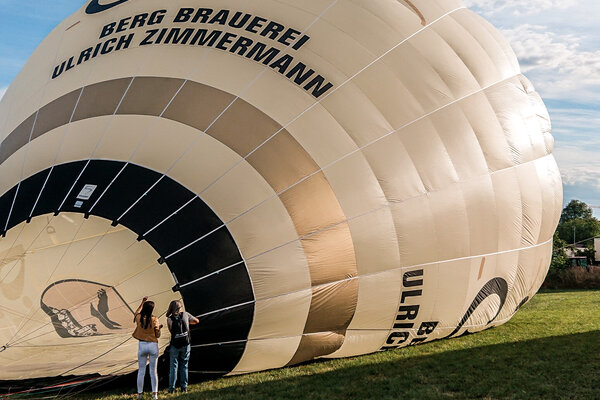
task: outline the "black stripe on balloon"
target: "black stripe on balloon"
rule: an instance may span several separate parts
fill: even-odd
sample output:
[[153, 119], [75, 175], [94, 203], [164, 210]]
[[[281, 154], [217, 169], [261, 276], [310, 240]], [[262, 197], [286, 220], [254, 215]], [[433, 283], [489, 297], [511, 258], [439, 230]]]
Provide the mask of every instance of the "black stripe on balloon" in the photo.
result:
[[194, 348], [193, 349], [193, 354], [190, 358], [189, 363], [189, 367], [190, 371], [204, 371], [208, 373], [212, 371], [218, 371], [217, 375], [221, 375], [225, 372], [229, 372], [233, 370], [237, 364], [232, 362], [240, 352], [243, 352], [245, 348], [245, 342], [238, 343], [219, 344]]
[[[13, 203], [14, 197], [17, 191], [17, 187], [15, 186], [3, 195], [0, 199], [0, 230], [3, 230], [10, 213], [11, 208]], [[1, 231], [3, 236], [7, 232]], [[10, 225], [7, 228], [8, 231], [11, 227]]]
[[25, 220], [27, 220], [32, 209], [39, 194], [40, 188], [43, 184], [48, 174], [36, 174], [26, 181], [22, 182], [19, 189], [8, 224], [10, 228]]
[[[240, 341], [234, 345], [197, 346], [193, 351], [203, 353], [192, 357], [201, 363], [196, 370], [230, 372], [242, 357], [254, 314], [254, 296], [250, 279], [243, 259], [231, 234], [220, 219], [208, 206], [182, 185], [166, 176], [135, 205], [131, 207], [162, 174], [143, 167], [118, 161], [104, 160], [91, 160], [82, 175], [77, 179], [87, 160], [62, 164], [38, 173], [22, 181], [9, 224], [9, 229], [33, 217], [62, 211], [94, 215], [114, 222], [127, 210], [131, 208], [119, 222], [140, 236], [159, 224], [156, 229], [149, 232], [146, 239], [162, 258], [183, 247], [198, 237], [213, 231], [207, 238], [169, 258], [166, 264], [180, 282], [196, 281], [180, 289], [187, 310], [194, 315], [202, 315], [202, 323], [193, 330], [192, 345]], [[16, 191], [16, 186], [0, 197], [0, 222], [8, 218]], [[85, 185], [96, 185], [93, 194], [86, 200], [77, 199]], [[163, 220], [178, 210], [177, 214], [160, 224]], [[67, 195], [61, 210], [57, 210]], [[237, 265], [217, 273], [230, 265]]]
[[[114, 220], [115, 216], [119, 216], [144, 193], [161, 175], [157, 172], [129, 163], [111, 185], [108, 191], [104, 193], [93, 209], [93, 214], [107, 219]], [[133, 226], [129, 228], [138, 233], [142, 228]], [[169, 203], [175, 203], [179, 200], [172, 196]], [[163, 209], [168, 205], [163, 201]], [[154, 214], [154, 210], [146, 210]], [[129, 221], [135, 225], [134, 220]]]
[[[158, 174], [155, 179], [145, 187], [143, 191], [139, 192], [139, 197], [125, 204], [123, 208], [115, 218], [119, 218], [123, 213], [128, 212], [118, 221], [140, 235], [144, 235], [150, 229], [158, 224], [189, 201], [194, 195], [188, 190], [182, 191], [178, 183], [166, 177], [162, 178], [153, 188], [152, 186], [160, 177]], [[131, 209], [128, 208], [139, 199]], [[143, 196], [148, 189], [150, 189], [147, 194]], [[159, 254], [163, 255], [158, 249]]]
[[506, 299], [508, 291], [508, 286], [506, 281], [502, 278], [494, 278], [485, 284], [476, 296], [465, 314], [454, 331], [445, 337], [451, 337], [457, 333], [461, 329], [468, 319], [485, 299], [492, 295], [498, 295], [500, 299], [500, 303], [498, 310], [494, 316], [486, 325], [494, 321], [497, 317], [502, 309]]
[[244, 272], [246, 269], [244, 262], [231, 268], [217, 274], [212, 275], [180, 289], [181, 294], [186, 300], [186, 309], [191, 313], [197, 316], [209, 313], [215, 310], [230, 308], [249, 302], [254, 301], [254, 298], [248, 275]]
[[[74, 185], [72, 190], [69, 194], [64, 203], [60, 212], [66, 211], [67, 212], [87, 213], [91, 207], [96, 201], [111, 181], [113, 177], [117, 174], [122, 167], [123, 163], [113, 161], [101, 160], [95, 160], [90, 162]], [[95, 185], [96, 187], [91, 196], [88, 200], [82, 201], [82, 205], [76, 206], [79, 200], [79, 195], [86, 185]]]
[[239, 341], [243, 341], [247, 340], [249, 331], [245, 330], [249, 325], [247, 320], [248, 316], [252, 316], [254, 312], [254, 302], [242, 306], [224, 310], [199, 317], [200, 324], [190, 326], [191, 334], [195, 346], [200, 345]]
[[44, 175], [50, 174], [48, 180], [43, 190], [40, 186], [41, 193], [39, 196], [40, 198], [31, 215], [42, 215], [57, 212], [62, 202], [67, 195], [77, 177], [86, 164], [86, 160], [55, 166], [51, 171], [38, 173]]
[[524, 305], [528, 302], [529, 298], [529, 296], [526, 296], [519, 304], [516, 308], [515, 311], [515, 313]]
[[[201, 199], [195, 198], [191, 203], [187, 205], [176, 214], [148, 234], [145, 238], [148, 242], [152, 244], [156, 243], [156, 248], [161, 255], [169, 255], [176, 251], [190, 242], [190, 238], [196, 238], [201, 237], [223, 225], [223, 223]], [[226, 241], [234, 245], [235, 249], [234, 253], [230, 253], [234, 248], [225, 248], [229, 253], [222, 254], [227, 257], [221, 261], [213, 255], [214, 261], [218, 264], [216, 269], [220, 269], [228, 265], [226, 260], [234, 258], [236, 262], [241, 259], [231, 236], [221, 235], [218, 240], [222, 241]], [[206, 264], [204, 258], [211, 257], [210, 251], [213, 246], [202, 248], [200, 252], [193, 253], [198, 261], [202, 260], [202, 264]], [[162, 240], [167, 233], [174, 236], [168, 241]], [[179, 281], [188, 281], [182, 276], [178, 276]], [[222, 253], [219, 249], [215, 249], [218, 253]], [[218, 242], [212, 245], [219, 246]]]

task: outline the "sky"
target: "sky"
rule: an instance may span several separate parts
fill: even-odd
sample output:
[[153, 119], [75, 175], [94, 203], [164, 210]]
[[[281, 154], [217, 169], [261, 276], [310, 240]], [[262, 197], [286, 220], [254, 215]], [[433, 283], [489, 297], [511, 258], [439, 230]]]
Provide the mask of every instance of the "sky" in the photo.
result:
[[[564, 188], [564, 204], [573, 199], [579, 199], [591, 205], [600, 206], [600, 31], [597, 20], [600, 15], [600, 0], [464, 0], [466, 5], [496, 26], [510, 42], [520, 62], [523, 72], [531, 81], [544, 100], [551, 116], [555, 141], [554, 154], [561, 172]], [[0, 0], [0, 13], [3, 22], [0, 26], [0, 98], [36, 47], [59, 22], [82, 6], [85, 0]], [[600, 208], [596, 208], [593, 215], [600, 218]]]

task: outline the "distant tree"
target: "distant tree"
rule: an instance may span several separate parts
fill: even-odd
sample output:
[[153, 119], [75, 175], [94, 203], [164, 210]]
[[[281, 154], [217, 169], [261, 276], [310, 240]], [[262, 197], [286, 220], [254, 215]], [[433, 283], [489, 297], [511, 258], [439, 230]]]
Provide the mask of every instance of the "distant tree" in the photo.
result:
[[561, 239], [568, 243], [578, 243], [595, 237], [600, 236], [600, 221], [593, 217], [588, 218], [576, 218], [559, 224], [557, 231], [560, 238]]
[[560, 239], [557, 231], [553, 238], [553, 249], [550, 270], [562, 270], [566, 269], [570, 267], [569, 259], [566, 253], [565, 249], [567, 245], [565, 241]]
[[600, 222], [592, 214], [592, 209], [585, 203], [578, 200], [571, 200], [567, 206], [563, 209], [557, 231], [560, 239], [568, 243], [581, 242], [595, 237], [600, 235]]
[[561, 214], [560, 223], [562, 223], [573, 220], [578, 218], [585, 219], [593, 218], [592, 209], [584, 202], [577, 200], [571, 200], [564, 208]]

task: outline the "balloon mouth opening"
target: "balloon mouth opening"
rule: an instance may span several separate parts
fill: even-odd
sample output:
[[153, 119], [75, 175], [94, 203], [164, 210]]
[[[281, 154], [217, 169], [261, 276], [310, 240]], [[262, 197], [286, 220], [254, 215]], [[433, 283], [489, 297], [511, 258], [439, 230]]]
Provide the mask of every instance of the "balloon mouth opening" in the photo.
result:
[[[0, 361], [8, 368], [1, 380], [11, 380], [71, 375], [110, 374], [112, 370], [127, 368], [135, 354], [135, 340], [130, 340], [134, 327], [134, 310], [143, 296], [148, 295], [165, 309], [171, 300], [181, 298], [170, 289], [176, 284], [168, 268], [157, 263], [158, 254], [146, 241], [137, 242], [137, 234], [122, 226], [112, 227], [111, 221], [100, 217], [67, 212], [57, 215], [47, 214], [35, 217], [8, 230], [6, 239], [0, 240], [0, 341]], [[34, 346], [40, 357], [35, 370], [31, 370], [30, 351]]]

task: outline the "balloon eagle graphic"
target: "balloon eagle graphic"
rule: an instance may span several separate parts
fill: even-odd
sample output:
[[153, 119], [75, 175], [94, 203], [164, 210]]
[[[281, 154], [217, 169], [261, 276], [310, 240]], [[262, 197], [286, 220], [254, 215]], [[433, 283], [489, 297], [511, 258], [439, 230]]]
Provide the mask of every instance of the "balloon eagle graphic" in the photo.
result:
[[[538, 94], [520, 71], [515, 55], [496, 29], [457, 0], [181, 0], [173, 1], [147, 0], [91, 1], [55, 28], [34, 53], [0, 102], [0, 380], [124, 374], [137, 369], [131, 310], [148, 294], [162, 313], [172, 299], [182, 299], [186, 309], [202, 321], [192, 329], [192, 373], [239, 374], [291, 365], [321, 357], [347, 357], [472, 333], [505, 323], [539, 289], [550, 263], [553, 236], [562, 204], [562, 183], [553, 155], [549, 116]], [[164, 334], [159, 345], [166, 346], [169, 334]]]

